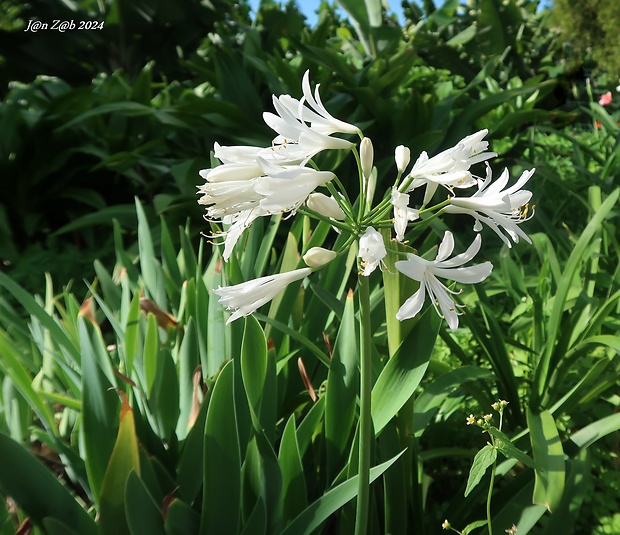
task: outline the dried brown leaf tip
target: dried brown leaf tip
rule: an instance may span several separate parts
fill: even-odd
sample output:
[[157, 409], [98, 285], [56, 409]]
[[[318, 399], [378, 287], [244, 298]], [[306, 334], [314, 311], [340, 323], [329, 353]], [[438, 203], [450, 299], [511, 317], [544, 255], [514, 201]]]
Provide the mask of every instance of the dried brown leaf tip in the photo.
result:
[[160, 328], [165, 329], [169, 327], [177, 327], [178, 323], [174, 317], [169, 313], [160, 308], [155, 302], [145, 297], [140, 297], [140, 308], [145, 314], [152, 313], [155, 317]]
[[312, 384], [306, 372], [305, 367], [300, 356], [298, 359], [298, 366], [301, 378], [313, 402], [317, 402], [317, 396]]
[[90, 320], [93, 324], [98, 326], [95, 316], [94, 301], [92, 296], [84, 300], [80, 307], [79, 311], [79, 315], [86, 318]]

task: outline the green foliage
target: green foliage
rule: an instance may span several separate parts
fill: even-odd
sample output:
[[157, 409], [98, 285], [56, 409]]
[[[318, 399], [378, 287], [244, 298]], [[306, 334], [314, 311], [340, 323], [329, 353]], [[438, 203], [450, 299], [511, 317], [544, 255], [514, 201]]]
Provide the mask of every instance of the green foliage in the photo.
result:
[[578, 51], [582, 53], [572, 60], [572, 68], [578, 67], [586, 61], [587, 55], [591, 56], [599, 72], [607, 72], [612, 80], [620, 78], [620, 45], [616, 37], [617, 33], [617, 28], [620, 23], [620, 5], [613, 0], [555, 0], [553, 7], [553, 21], [560, 30], [560, 38], [569, 43], [570, 51]]
[[[4, 60], [0, 129], [0, 174], [11, 179], [0, 206], [0, 257], [12, 267], [0, 276], [0, 440], [6, 461], [0, 471], [0, 492], [17, 503], [16, 511], [0, 510], [0, 532], [12, 533], [27, 516], [40, 533], [90, 533], [100, 528], [128, 533], [348, 533], [357, 489], [359, 312], [349, 278], [356, 254], [319, 272], [307, 287], [294, 285], [253, 317], [230, 324], [212, 291], [219, 286], [296, 268], [303, 252], [328, 242], [328, 226], [299, 218], [284, 230], [280, 217], [253, 225], [227, 264], [196, 235], [204, 226], [195, 198], [199, 169], [209, 167], [213, 143], [264, 145], [270, 141], [260, 115], [274, 92], [298, 96], [300, 75], [309, 68], [330, 111], [362, 126], [374, 142], [378, 169], [393, 166], [391, 148], [403, 143], [419, 152], [442, 150], [474, 130], [489, 128], [492, 147], [514, 173], [535, 164], [534, 196], [538, 206], [529, 228], [534, 247], [491, 250], [495, 276], [462, 298], [471, 304], [462, 322], [470, 329], [449, 333], [432, 313], [402, 324], [392, 319], [396, 304], [412, 291], [396, 276], [382, 287], [378, 276], [370, 278], [373, 429], [369, 533], [439, 533], [444, 517], [472, 532], [482, 526], [490, 465], [496, 471], [492, 502], [493, 530], [502, 533], [514, 523], [520, 533], [602, 533], [614, 527], [618, 420], [620, 261], [617, 227], [619, 159], [617, 112], [592, 103], [580, 110], [581, 125], [563, 95], [559, 49], [537, 2], [480, 0], [463, 9], [457, 2], [406, 4], [407, 21], [403, 29], [381, 12], [380, 2], [340, 2], [349, 14], [345, 20], [325, 5], [316, 27], [308, 28], [295, 6], [264, 2], [253, 24], [244, 3], [184, 1], [173, 9], [154, 1], [135, 3], [91, 2], [60, 2], [2, 3], [0, 54]], [[64, 17], [105, 20], [105, 32], [52, 34], [21, 32], [26, 20]], [[483, 411], [499, 397], [508, 400], [503, 430], [489, 429], [495, 448], [484, 446], [464, 423], [467, 414]], [[319, 163], [334, 167], [354, 200], [359, 185], [348, 164], [332, 154]], [[597, 36], [608, 33], [614, 14], [600, 7], [606, 19]], [[471, 232], [454, 218], [457, 240]], [[413, 234], [410, 243], [424, 252], [429, 247]], [[69, 278], [93, 281], [64, 286]], [[604, 66], [614, 77], [613, 57]]]

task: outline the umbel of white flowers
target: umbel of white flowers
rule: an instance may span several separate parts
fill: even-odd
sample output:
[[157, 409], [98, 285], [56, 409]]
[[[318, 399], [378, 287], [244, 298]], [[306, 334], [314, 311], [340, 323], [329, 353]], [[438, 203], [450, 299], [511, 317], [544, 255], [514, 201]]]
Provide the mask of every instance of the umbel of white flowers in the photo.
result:
[[[408, 172], [411, 150], [403, 145], [395, 148], [396, 179], [392, 188], [376, 206], [372, 205], [377, 173], [373, 166], [374, 150], [371, 142], [356, 126], [337, 119], [328, 112], [320, 97], [318, 84], [312, 92], [307, 70], [302, 79], [302, 99], [296, 99], [289, 95], [273, 96], [273, 103], [276, 113], [264, 112], [264, 120], [277, 134], [269, 147], [223, 146], [215, 144], [214, 155], [222, 164], [199, 172], [205, 182], [199, 189], [199, 203], [206, 206], [206, 218], [221, 225], [223, 230], [212, 234], [212, 238], [223, 238], [223, 259], [227, 262], [243, 232], [258, 218], [280, 213], [291, 214], [301, 211], [308, 216], [330, 222], [340, 232], [346, 232], [352, 237], [341, 251], [331, 251], [315, 246], [302, 257], [308, 267], [277, 274], [214, 290], [223, 305], [233, 311], [228, 323], [253, 312], [272, 299], [289, 284], [301, 281], [339, 256], [344, 254], [354, 241], [358, 242], [359, 274], [367, 277], [378, 267], [383, 268], [387, 251], [382, 234], [374, 228], [392, 211], [395, 241], [404, 242], [407, 229], [427, 216], [436, 217], [445, 213], [469, 215], [474, 221], [474, 229], [478, 234], [486, 224], [510, 247], [521, 239], [532, 243], [519, 225], [533, 216], [534, 208], [528, 208], [532, 193], [523, 189], [535, 170], [525, 171], [513, 185], [508, 187], [509, 175], [506, 169], [494, 182], [488, 160], [498, 155], [488, 151], [487, 130], [482, 130], [464, 138], [453, 147], [431, 157], [423, 151]], [[488, 261], [464, 267], [480, 251], [482, 238], [479, 233], [464, 253], [453, 256], [454, 240], [452, 233], [446, 230], [434, 260], [428, 260], [411, 252], [394, 265], [400, 273], [419, 282], [419, 290], [403, 303], [396, 316], [400, 321], [413, 317], [421, 311], [427, 298], [453, 331], [458, 327], [459, 306], [452, 297], [458, 293], [438, 280], [443, 279], [464, 284], [478, 284], [490, 275], [493, 265]], [[311, 159], [323, 150], [357, 150], [355, 142], [333, 135], [358, 136], [361, 140], [358, 160], [360, 177], [361, 210], [352, 206], [333, 172], [316, 170]], [[410, 194], [422, 186], [424, 190], [422, 205], [410, 208]], [[440, 185], [448, 192], [448, 199], [434, 206], [430, 204]], [[484, 162], [486, 166], [485, 179], [472, 174], [470, 166]], [[469, 195], [455, 193], [474, 189]]]

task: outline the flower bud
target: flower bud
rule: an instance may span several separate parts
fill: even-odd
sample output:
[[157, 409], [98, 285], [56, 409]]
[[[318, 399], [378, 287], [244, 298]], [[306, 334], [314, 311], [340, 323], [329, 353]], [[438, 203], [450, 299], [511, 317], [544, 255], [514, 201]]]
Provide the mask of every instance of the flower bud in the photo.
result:
[[374, 155], [374, 149], [371, 140], [366, 137], [361, 141], [360, 150], [360, 159], [361, 163], [362, 171], [364, 178], [369, 179], [371, 175], [373, 165]]
[[306, 204], [312, 210], [322, 215], [338, 220], [345, 220], [345, 214], [333, 197], [329, 197], [321, 193], [311, 193], [308, 198]]
[[398, 172], [400, 173], [404, 172], [405, 169], [409, 163], [410, 159], [410, 149], [400, 144], [395, 150], [395, 158]]
[[334, 251], [330, 250], [320, 247], [313, 247], [309, 249], [303, 257], [304, 262], [310, 267], [318, 267], [323, 265], [333, 260], [338, 254]]

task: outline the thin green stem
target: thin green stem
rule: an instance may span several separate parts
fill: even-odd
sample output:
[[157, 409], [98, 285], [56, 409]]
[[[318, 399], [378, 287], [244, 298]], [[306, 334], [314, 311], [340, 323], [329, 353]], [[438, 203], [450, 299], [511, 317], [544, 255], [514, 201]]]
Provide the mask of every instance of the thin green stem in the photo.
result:
[[496, 473], [496, 466], [497, 462], [495, 461], [492, 466], [491, 474], [491, 478], [488, 491], [486, 507], [487, 519], [488, 531], [489, 535], [493, 535], [492, 527], [491, 510], [491, 501], [493, 489], [494, 481]]
[[370, 491], [370, 477], [371, 423], [371, 375], [372, 371], [371, 354], [370, 294], [368, 277], [361, 275], [358, 278], [360, 329], [360, 403], [359, 440], [358, 489], [356, 512], [355, 535], [365, 535], [367, 527]]

